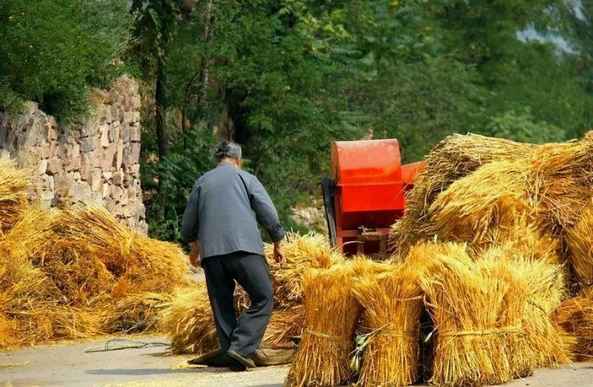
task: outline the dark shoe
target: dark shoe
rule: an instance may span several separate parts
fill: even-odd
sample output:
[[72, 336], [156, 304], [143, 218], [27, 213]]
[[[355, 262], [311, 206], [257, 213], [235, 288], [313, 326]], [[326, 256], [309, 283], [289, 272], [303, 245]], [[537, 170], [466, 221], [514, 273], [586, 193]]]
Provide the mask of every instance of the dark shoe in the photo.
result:
[[193, 365], [203, 365], [211, 367], [230, 367], [231, 363], [230, 359], [226, 356], [225, 352], [221, 350], [216, 350], [207, 353], [196, 358], [188, 361], [188, 364]]
[[[254, 368], [256, 367], [255, 362], [251, 359], [231, 350], [229, 350], [226, 354], [229, 358], [237, 362], [240, 367], [236, 367], [238, 371], [243, 371], [249, 368]], [[235, 371], [232, 366], [231, 370]]]
[[296, 351], [295, 349], [269, 349], [258, 349], [252, 357], [253, 360], [257, 367], [280, 365], [287, 364], [291, 363]]

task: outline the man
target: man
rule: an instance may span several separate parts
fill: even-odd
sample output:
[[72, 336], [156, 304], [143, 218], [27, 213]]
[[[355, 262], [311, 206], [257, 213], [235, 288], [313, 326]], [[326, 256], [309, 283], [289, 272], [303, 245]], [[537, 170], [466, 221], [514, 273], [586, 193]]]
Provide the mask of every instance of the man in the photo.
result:
[[[195, 184], [183, 216], [182, 237], [193, 246], [189, 261], [195, 266], [201, 265], [205, 272], [207, 287], [220, 345], [220, 351], [205, 364], [214, 365], [226, 364], [235, 370], [244, 370], [255, 366], [253, 358], [261, 341], [272, 313], [273, 292], [271, 278], [263, 250], [263, 243], [258, 227], [258, 222], [266, 229], [274, 243], [274, 259], [278, 262], [284, 260], [279, 245], [285, 234], [275, 208], [266, 190], [255, 176], [241, 170], [241, 148], [238, 144], [224, 141], [217, 147], [215, 156], [219, 166], [201, 176]], [[233, 299], [236, 281], [247, 293], [252, 301], [249, 309], [236, 318]]]

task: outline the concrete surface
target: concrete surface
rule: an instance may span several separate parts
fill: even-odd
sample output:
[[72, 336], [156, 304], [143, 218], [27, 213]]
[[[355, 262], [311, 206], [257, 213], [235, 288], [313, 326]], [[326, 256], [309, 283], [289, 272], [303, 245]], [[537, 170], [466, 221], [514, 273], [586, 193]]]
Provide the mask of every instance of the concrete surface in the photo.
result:
[[[247, 372], [235, 373], [223, 369], [188, 367], [185, 362], [192, 356], [169, 356], [163, 346], [105, 352], [85, 353], [87, 349], [102, 349], [109, 338], [84, 342], [64, 343], [0, 353], [0, 387], [31, 386], [123, 386], [128, 387], [143, 386], [166, 387], [188, 386], [221, 387], [227, 386], [248, 387], [281, 387], [289, 367], [276, 367], [262, 368]], [[555, 386], [593, 386], [593, 363], [579, 363], [571, 367], [555, 370], [539, 370], [532, 377], [512, 382], [508, 386], [550, 387]], [[140, 336], [129, 338], [135, 342], [167, 343], [165, 338]], [[112, 343], [121, 346], [126, 342]]]

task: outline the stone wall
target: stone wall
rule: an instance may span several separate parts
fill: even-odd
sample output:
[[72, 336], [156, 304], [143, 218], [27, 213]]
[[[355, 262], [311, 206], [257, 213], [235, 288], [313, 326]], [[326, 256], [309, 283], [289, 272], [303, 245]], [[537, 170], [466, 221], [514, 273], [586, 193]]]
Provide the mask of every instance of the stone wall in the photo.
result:
[[142, 232], [146, 232], [147, 227], [140, 183], [140, 152], [141, 148], [140, 99], [137, 81], [127, 77], [122, 77], [114, 82], [110, 90], [94, 90], [90, 95], [91, 109], [90, 116], [79, 123], [63, 127], [59, 126], [54, 118], [46, 114], [34, 103], [27, 103], [23, 112], [14, 116], [0, 112], [0, 150], [18, 161], [19, 166], [33, 169], [34, 182], [32, 196], [45, 207], [56, 206], [60, 207], [83, 204], [101, 204], [123, 222]]

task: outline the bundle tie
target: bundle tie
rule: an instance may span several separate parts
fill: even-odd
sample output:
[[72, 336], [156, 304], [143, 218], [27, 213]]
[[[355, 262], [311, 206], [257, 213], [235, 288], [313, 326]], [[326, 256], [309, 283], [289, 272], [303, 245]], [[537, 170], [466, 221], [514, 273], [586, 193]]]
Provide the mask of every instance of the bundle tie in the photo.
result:
[[369, 337], [379, 336], [396, 337], [412, 337], [417, 336], [418, 332], [414, 330], [410, 330], [406, 331], [402, 329], [395, 328], [388, 325], [385, 325], [381, 327], [371, 331], [368, 327], [366, 330], [370, 332], [362, 336]]
[[499, 335], [514, 334], [518, 334], [523, 332], [522, 326], [512, 326], [514, 327], [501, 328], [497, 328], [484, 330], [474, 331], [461, 331], [457, 332], [451, 331], [441, 332], [438, 334], [442, 337], [449, 337], [472, 336], [476, 336]]

